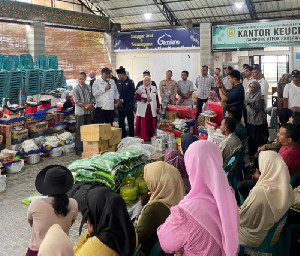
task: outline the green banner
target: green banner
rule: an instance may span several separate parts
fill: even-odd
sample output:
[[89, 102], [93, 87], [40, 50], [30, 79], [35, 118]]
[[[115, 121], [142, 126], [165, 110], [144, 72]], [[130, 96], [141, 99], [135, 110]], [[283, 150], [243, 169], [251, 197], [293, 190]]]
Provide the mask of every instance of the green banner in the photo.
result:
[[213, 32], [212, 43], [213, 49], [243, 48], [263, 47], [276, 46], [287, 46], [300, 45], [300, 20], [281, 20], [283, 21], [261, 22], [240, 24], [230, 25], [223, 25], [213, 26]]
[[42, 6], [13, 1], [5, 0], [0, 0], [0, 17], [19, 20], [28, 21], [36, 21], [54, 24], [85, 28], [90, 29], [94, 29], [98, 30], [105, 31], [109, 30], [109, 18], [107, 17], [70, 11], [61, 9]]

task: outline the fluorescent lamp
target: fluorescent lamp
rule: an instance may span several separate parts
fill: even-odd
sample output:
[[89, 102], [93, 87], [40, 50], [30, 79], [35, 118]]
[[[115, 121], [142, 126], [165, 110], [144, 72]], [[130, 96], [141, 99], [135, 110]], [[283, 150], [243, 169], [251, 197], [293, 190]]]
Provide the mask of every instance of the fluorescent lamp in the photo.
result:
[[233, 4], [239, 9], [241, 9], [243, 7], [244, 3], [242, 2], [237, 2]]
[[144, 13], [144, 17], [146, 20], [150, 20], [152, 15], [152, 13], [146, 12], [148, 13]]

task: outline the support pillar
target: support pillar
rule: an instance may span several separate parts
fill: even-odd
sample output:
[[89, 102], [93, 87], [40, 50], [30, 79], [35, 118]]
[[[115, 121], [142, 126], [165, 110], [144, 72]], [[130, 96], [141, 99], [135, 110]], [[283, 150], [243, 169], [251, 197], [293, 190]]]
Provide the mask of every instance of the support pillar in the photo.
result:
[[115, 71], [116, 69], [116, 53], [114, 51], [114, 39], [111, 33], [102, 33], [104, 34], [104, 38], [107, 51], [109, 56], [109, 60], [112, 67], [112, 70]]
[[214, 75], [214, 61], [212, 51], [212, 40], [211, 36], [212, 30], [212, 24], [210, 23], [201, 23], [200, 26], [200, 67], [204, 66], [202, 65], [207, 65], [209, 69], [209, 73], [212, 75]]
[[36, 56], [45, 54], [45, 24], [40, 22], [35, 22], [30, 25], [26, 25], [26, 33], [27, 47], [28, 51], [32, 56], [35, 61]]

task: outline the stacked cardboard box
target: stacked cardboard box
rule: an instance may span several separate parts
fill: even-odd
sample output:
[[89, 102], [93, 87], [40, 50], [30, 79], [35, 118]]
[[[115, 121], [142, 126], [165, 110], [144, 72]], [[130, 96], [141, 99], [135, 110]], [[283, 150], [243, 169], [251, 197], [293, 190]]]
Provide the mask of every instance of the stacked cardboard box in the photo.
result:
[[92, 156], [95, 154], [100, 154], [108, 151], [115, 152], [118, 144], [122, 138], [122, 133], [120, 128], [111, 127], [111, 124], [94, 124], [90, 125], [81, 126], [81, 139], [83, 142], [83, 149], [82, 158], [87, 158]]
[[28, 139], [28, 129], [24, 129], [20, 130], [12, 130], [12, 145], [20, 144], [24, 142], [24, 141]]
[[3, 148], [11, 149], [11, 145], [12, 139], [11, 135], [12, 129], [11, 125], [2, 125], [1, 123], [0, 128], [0, 134], [3, 136], [2, 147]]

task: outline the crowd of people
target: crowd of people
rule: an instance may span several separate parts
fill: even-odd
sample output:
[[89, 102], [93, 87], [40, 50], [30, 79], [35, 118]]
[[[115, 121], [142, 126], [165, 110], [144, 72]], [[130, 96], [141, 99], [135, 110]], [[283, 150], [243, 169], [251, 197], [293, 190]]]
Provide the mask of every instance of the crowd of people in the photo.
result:
[[[202, 66], [202, 73], [197, 79], [195, 85], [197, 93], [197, 115], [209, 107], [209, 101], [223, 106], [223, 119], [220, 129], [225, 139], [218, 145], [210, 141], [200, 140], [192, 134], [182, 135], [179, 150], [169, 148], [165, 152], [165, 160], [147, 164], [144, 169], [144, 178], [149, 190], [149, 194], [141, 198], [142, 209], [137, 219], [131, 220], [126, 205], [120, 195], [103, 186], [92, 186], [84, 195], [85, 208], [72, 198], [68, 198], [67, 193], [73, 186], [73, 176], [67, 168], [58, 165], [45, 167], [38, 175], [35, 182], [37, 190], [48, 197], [35, 199], [28, 208], [28, 220], [32, 230], [32, 236], [26, 256], [37, 255], [73, 255], [77, 256], [94, 255], [133, 255], [140, 243], [142, 255], [150, 255], [151, 250], [158, 242], [165, 253], [179, 255], [238, 255], [240, 245], [259, 247], [275, 223], [280, 222], [271, 243], [276, 243], [285, 224], [288, 210], [292, 207], [298, 223], [300, 214], [298, 185], [299, 179], [290, 186], [291, 179], [300, 169], [300, 72], [296, 70], [291, 73], [291, 83], [285, 85], [282, 78], [277, 85], [280, 89], [275, 113], [280, 129], [274, 142], [268, 142], [267, 104], [268, 86], [258, 65], [245, 65], [243, 74], [227, 66], [223, 79], [218, 68], [215, 72], [215, 77], [209, 75], [207, 66]], [[127, 117], [129, 136], [135, 135], [148, 140], [153, 136], [162, 98], [167, 99], [169, 104], [192, 106], [194, 88], [186, 70], [181, 73], [182, 80], [177, 82], [172, 79], [172, 71], [166, 71], [166, 79], [160, 82], [158, 86], [151, 79], [150, 72], [145, 70], [143, 79], [136, 87], [124, 68], [117, 69], [118, 79], [114, 78], [109, 68], [102, 69], [100, 78], [90, 80], [92, 85], [85, 85], [86, 73], [79, 73], [79, 83], [74, 89], [76, 120], [77, 127], [94, 121], [98, 123], [113, 123], [115, 110], [117, 105], [119, 122], [123, 137], [127, 136], [124, 121]], [[73, 248], [68, 237], [68, 233], [80, 210], [82, 215], [82, 221], [87, 223], [87, 229], [81, 236]], [[239, 184], [233, 183], [226, 172], [233, 155], [238, 161], [233, 174]], [[77, 152], [81, 152], [80, 135], [77, 128], [76, 147]], [[248, 140], [249, 165], [245, 166], [245, 156]], [[134, 129], [134, 115], [136, 115], [136, 126]], [[95, 77], [95, 72], [89, 75]]]

